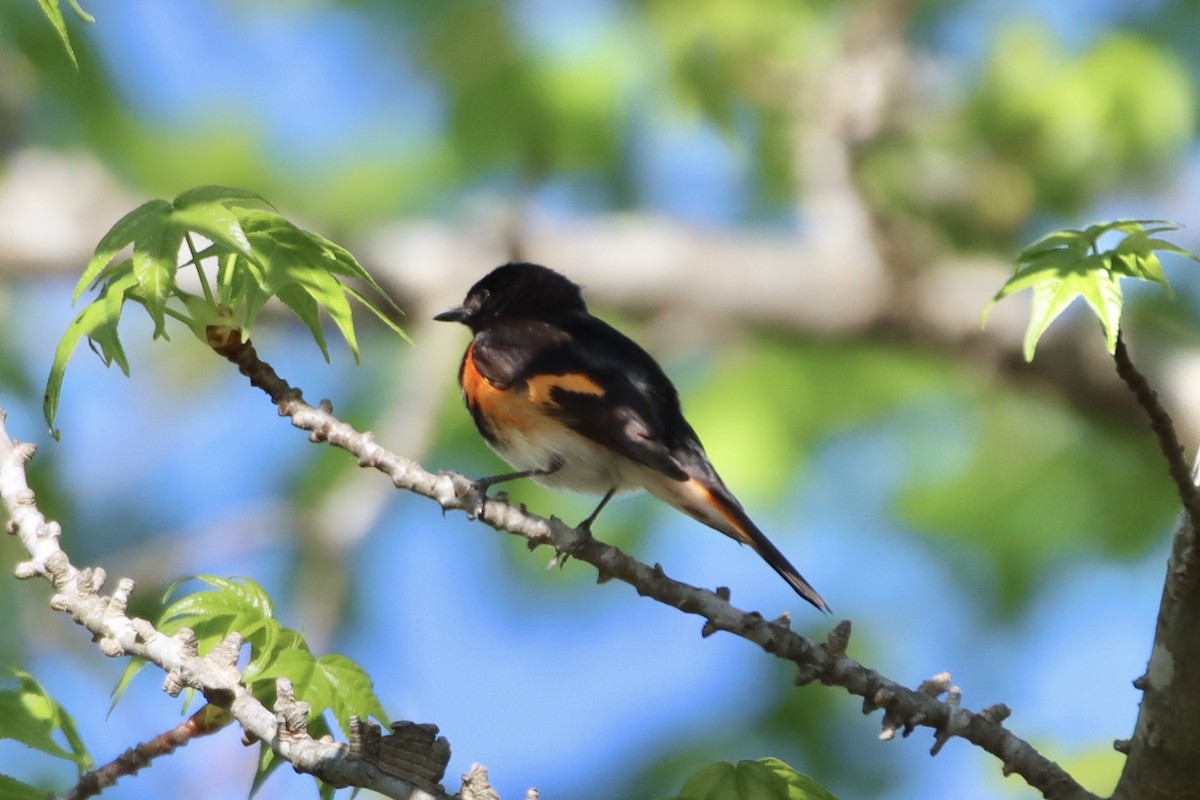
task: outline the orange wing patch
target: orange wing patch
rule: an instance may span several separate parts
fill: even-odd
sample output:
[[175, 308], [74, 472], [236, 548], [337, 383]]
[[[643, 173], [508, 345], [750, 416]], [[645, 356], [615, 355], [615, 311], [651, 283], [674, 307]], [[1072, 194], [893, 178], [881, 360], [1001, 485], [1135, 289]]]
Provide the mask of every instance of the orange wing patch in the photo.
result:
[[523, 392], [519, 386], [507, 391], [492, 384], [479, 370], [473, 358], [474, 341], [465, 354], [460, 377], [462, 391], [468, 407], [483, 416], [495, 428], [511, 427], [523, 431], [529, 430], [544, 418], [547, 408], [556, 405], [552, 395], [555, 389], [602, 397], [605, 389], [583, 373], [535, 376], [525, 383]]
[[605, 389], [583, 373], [567, 373], [554, 375], [539, 375], [527, 380], [527, 394], [529, 401], [535, 405], [542, 406], [556, 404], [552, 397], [553, 390], [558, 389], [565, 391], [602, 397], [605, 393]]

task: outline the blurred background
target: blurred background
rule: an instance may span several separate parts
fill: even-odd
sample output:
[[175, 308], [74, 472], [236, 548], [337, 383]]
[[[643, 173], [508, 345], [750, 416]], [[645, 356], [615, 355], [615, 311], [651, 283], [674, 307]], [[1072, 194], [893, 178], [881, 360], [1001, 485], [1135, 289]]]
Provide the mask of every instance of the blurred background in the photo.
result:
[[[477, 760], [507, 800], [536, 785], [547, 798], [652, 798], [678, 791], [685, 777], [711, 761], [778, 756], [847, 800], [1034, 797], [993, 758], [960, 741], [930, 760], [928, 729], [905, 741], [877, 742], [879, 719], [838, 689], [792, 686], [793, 671], [735, 637], [700, 638], [700, 622], [641, 599], [578, 563], [547, 571], [550, 555], [399, 492], [341, 452], [311, 446], [226, 364], [179, 328], [166, 344], [133, 312], [122, 326], [134, 373], [127, 379], [81, 348], [67, 372], [56, 444], [46, 433], [39, 402], [57, 340], [72, 317], [71, 290], [101, 234], [136, 204], [209, 182], [257, 190], [299, 222], [349, 247], [399, 302], [411, 346], [362, 315], [363, 366], [342, 349], [328, 366], [297, 321], [265, 315], [253, 333], [259, 352], [310, 399], [331, 398], [338, 414], [429, 467], [485, 476], [503, 469], [475, 434], [454, 383], [466, 331], [429, 322], [490, 268], [514, 256], [549, 264], [585, 285], [593, 310], [644, 344], [677, 380], [688, 415], [730, 487], [835, 610], [820, 618], [749, 551], [645, 497], [614, 501], [594, 533], [691, 584], [730, 587], [734, 604], [773, 616], [790, 609], [797, 629], [821, 638], [839, 618], [855, 622], [850, 655], [909, 686], [948, 669], [972, 708], [1009, 703], [1011, 728], [1104, 795], [1123, 763], [1110, 744], [1131, 734], [1177, 505], [1145, 423], [1117, 380], [1089, 315], [1067, 314], [1026, 366], [1019, 353], [1028, 300], [1004, 301], [981, 331], [978, 316], [1023, 245], [1050, 229], [1117, 217], [1168, 218], [1188, 225], [1174, 241], [1195, 251], [1200, 174], [1196, 136], [1199, 4], [1177, 0], [1036, 3], [992, 0], [744, 0], [120, 1], [86, 4], [94, 25], [65, 10], [78, 71], [33, 0], [0, 0], [0, 397], [12, 436], [40, 444], [31, 469], [43, 511], [62, 521], [71, 558], [138, 581], [137, 613], [152, 617], [169, 582], [188, 574], [246, 575], [268, 587], [283, 623], [303, 631], [317, 652], [342, 652], [367, 667], [391, 716], [439, 725], [454, 749], [446, 786]], [[0, 658], [30, 670], [74, 715], [100, 763], [179, 722], [179, 708], [147, 670], [110, 715], [109, 692], [122, 671], [48, 606], [46, 587], [0, 579]], [[1200, 286], [1186, 262], [1166, 260], [1177, 298], [1130, 287], [1125, 330], [1135, 359], [1161, 392], [1190, 448], [1200, 432]], [[105, 794], [114, 798], [238, 796], [248, 789], [257, 754], [228, 733], [197, 742]], [[0, 741], [0, 772], [60, 789], [74, 782], [71, 767]], [[539, 513], [582, 520], [595, 500], [513, 485], [509, 493]], [[304, 797], [312, 781], [280, 770], [259, 796]], [[21, 550], [9, 536], [0, 551], [10, 570]]]

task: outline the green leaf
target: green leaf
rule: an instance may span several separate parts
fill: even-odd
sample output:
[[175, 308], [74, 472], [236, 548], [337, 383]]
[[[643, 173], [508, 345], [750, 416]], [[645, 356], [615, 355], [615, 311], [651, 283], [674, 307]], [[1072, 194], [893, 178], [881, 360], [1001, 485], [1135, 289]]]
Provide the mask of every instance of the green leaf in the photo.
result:
[[[71, 717], [30, 674], [18, 669], [7, 669], [7, 674], [18, 679], [19, 686], [16, 690], [0, 691], [0, 739], [11, 739], [55, 757], [74, 762], [80, 775], [92, 768], [93, 763]], [[70, 749], [64, 749], [53, 737], [58, 732], [62, 733]]]
[[[167, 316], [180, 320], [204, 341], [207, 326], [218, 324], [238, 326], [247, 334], [269, 298], [276, 296], [305, 323], [326, 360], [330, 359], [320, 314], [322, 308], [335, 323], [357, 362], [360, 358], [351, 300], [359, 302], [402, 337], [408, 338], [382, 309], [383, 302], [396, 309], [388, 295], [347, 250], [319, 235], [299, 228], [275, 212], [269, 202], [254, 192], [211, 184], [184, 191], [172, 202], [151, 199], [123, 217], [103, 236], [72, 294], [75, 303], [89, 287], [99, 286], [99, 297], [69, 326], [57, 353], [46, 388], [44, 410], [52, 431], [66, 366], [80, 338], [85, 334], [107, 365], [115, 359], [128, 374], [128, 365], [115, 332], [126, 299], [142, 304], [154, 323], [153, 338], [166, 337]], [[203, 297], [186, 292], [178, 286], [178, 269], [194, 266], [202, 283]], [[217, 258], [215, 294], [200, 262]], [[372, 297], [340, 281], [339, 276], [364, 284]], [[132, 249], [131, 258], [114, 263], [115, 257], [126, 248]], [[193, 236], [206, 238], [211, 244], [197, 251]], [[186, 240], [191, 256], [180, 264], [180, 252]]]
[[67, 364], [82, 337], [86, 336], [93, 345], [93, 349], [99, 345], [98, 352], [106, 366], [115, 362], [125, 374], [129, 375], [129, 365], [117, 332], [125, 295], [135, 287], [137, 280], [128, 261], [124, 263], [113, 272], [116, 276], [106, 285], [97, 301], [86, 307], [68, 327], [56, 350], [45, 393], [43, 408], [45, 417], [55, 439], [59, 434], [53, 427], [57, 413], [63, 379]]
[[[376, 305], [372, 301], [350, 286], [344, 286], [345, 290], [361, 304], [370, 311], [390, 329], [410, 344], [413, 344], [411, 338], [388, 316]], [[395, 305], [389, 296], [383, 295], [394, 308]]]
[[796, 771], [779, 759], [771, 758], [766, 758], [759, 761], [764, 766], [773, 771], [787, 782], [789, 792], [788, 796], [790, 800], [837, 800], [835, 795], [808, 776]]
[[273, 604], [269, 596], [261, 586], [249, 578], [230, 579], [209, 575], [198, 575], [178, 580], [168, 588], [168, 596], [185, 581], [197, 580], [211, 587], [216, 591], [199, 592], [185, 596], [164, 611], [162, 617], [164, 621], [177, 614], [217, 614], [227, 612], [231, 609], [250, 609], [265, 617], [272, 617], [274, 613]]
[[192, 188], [181, 193], [176, 197], [174, 204], [177, 209], [199, 204], [218, 203], [227, 207], [239, 206], [244, 207], [259, 207], [274, 210], [274, 206], [261, 195], [253, 191], [220, 185], [210, 184]]
[[133, 657], [123, 672], [121, 677], [111, 693], [111, 701], [108, 713], [111, 714], [136, 676], [150, 663], [141, 658]]
[[96, 19], [82, 9], [77, 0], [69, 0], [69, 3], [75, 13], [84, 21], [90, 23], [94, 23]]
[[165, 311], [167, 302], [175, 285], [175, 276], [178, 265], [178, 256], [182, 240], [182, 232], [164, 224], [148, 231], [135, 242], [132, 257], [133, 270], [138, 283], [138, 296], [154, 322], [154, 338], [165, 336]]
[[1072, 230], [1053, 232], [1036, 241], [1018, 254], [1017, 262], [1026, 262], [1041, 254], [1061, 249], [1065, 249], [1077, 252], [1079, 256], [1085, 255], [1088, 248], [1088, 243], [1082, 231]]
[[[209, 239], [226, 250], [248, 255], [250, 251], [249, 243], [235, 213], [219, 203], [214, 202], [204, 203], [197, 202], [181, 207], [177, 199], [175, 210], [172, 215], [172, 223], [179, 228], [180, 236], [187, 232], [197, 233]], [[213, 255], [219, 251], [214, 248]]]
[[383, 722], [387, 722], [387, 715], [374, 691], [369, 675], [357, 664], [348, 658], [338, 654], [325, 654], [318, 659], [310, 688], [304, 699], [311, 704], [315, 712], [318, 707], [331, 709], [342, 731], [348, 736], [350, 732], [350, 717], [356, 715], [362, 718], [373, 717]]
[[[271, 654], [271, 659], [262, 659], [257, 663], [250, 664], [245, 671], [244, 678], [248, 686], [268, 680], [272, 682], [279, 677], [286, 677], [292, 681], [298, 697], [316, 706], [309, 691], [317, 666], [316, 659], [302, 640], [277, 647]], [[322, 696], [321, 705], [322, 710], [329, 705], [328, 700]], [[287, 633], [295, 633], [287, 629], [283, 629]]]
[[[1119, 280], [1124, 277], [1154, 282], [1171, 292], [1157, 252], [1169, 252], [1196, 260], [1196, 256], [1163, 239], [1152, 238], [1152, 234], [1176, 229], [1178, 225], [1164, 220], [1123, 220], [1093, 224], [1084, 230], [1070, 229], [1049, 234], [1019, 253], [1016, 272], [984, 307], [981, 321], [984, 325], [992, 307], [1003, 298], [1026, 289], [1033, 289], [1032, 311], [1024, 341], [1025, 360], [1032, 360], [1038, 342], [1053, 321], [1078, 297], [1082, 297], [1100, 321], [1109, 353], [1115, 352], [1123, 301]], [[1099, 252], [1099, 238], [1112, 233], [1125, 234], [1114, 248]]]
[[[278, 296], [298, 315], [313, 334], [323, 353], [327, 353], [323, 337], [315, 333], [320, 324], [317, 311], [323, 308], [338, 328], [357, 361], [359, 353], [349, 298], [357, 299], [380, 318], [386, 319], [379, 309], [351, 287], [345, 285], [337, 278], [339, 274], [364, 281], [384, 298], [384, 292], [348, 252], [318, 235], [301, 229], [274, 213], [253, 209], [239, 209], [239, 218], [251, 244], [253, 260], [262, 271], [261, 288], [264, 293]], [[300, 292], [286, 287], [296, 287], [315, 301], [315, 306], [300, 297]], [[401, 334], [400, 328], [389, 322], [391, 328]]]
[[1098, 316], [1105, 333], [1110, 353], [1114, 351], [1121, 310], [1121, 291], [1116, 278], [1110, 274], [1099, 257], [1091, 256], [1070, 264], [1064, 263], [1063, 268], [1055, 271], [1053, 279], [1034, 285], [1032, 311], [1024, 342], [1024, 355], [1027, 361], [1032, 361], [1038, 340], [1054, 320], [1078, 297], [1082, 297]]
[[[274, 618], [273, 604], [261, 586], [247, 578], [228, 579], [208, 574], [180, 579], [167, 588], [164, 599], [171, 597], [185, 581], [196, 580], [212, 588], [185, 595], [167, 606], [159, 616], [156, 627], [163, 635], [173, 635], [186, 626], [195, 632], [200, 654], [205, 654], [232, 632], [237, 631], [252, 648], [251, 667], [258, 660], [271, 660], [281, 638], [292, 643], [284, 634], [297, 635], [282, 628]], [[147, 664], [135, 658], [127, 667], [113, 691], [112, 707], [117, 704], [133, 679]]]
[[45, 800], [47, 795], [45, 791], [16, 780], [0, 772], [0, 798], [7, 800]]
[[[326, 728], [321, 718], [326, 710], [332, 711], [342, 729], [349, 735], [349, 718], [354, 715], [386, 721], [386, 714], [365, 671], [350, 659], [339, 655], [327, 655], [315, 659], [300, 633], [282, 626], [275, 618], [272, 602], [260, 585], [246, 578], [229, 579], [206, 575], [182, 579], [168, 588], [164, 599], [171, 597], [185, 580], [197, 580], [211, 588], [180, 597], [164, 609], [156, 626], [162, 634], [172, 635], [185, 626], [195, 631], [200, 654], [204, 654], [233, 631], [239, 632], [251, 647], [251, 657], [243, 673], [243, 680], [250, 691], [269, 707], [275, 699], [275, 679], [282, 676], [291, 679], [298, 698], [310, 704], [310, 731]], [[129, 665], [114, 691], [114, 706], [144, 664], [136, 661]], [[255, 783], [255, 790], [273, 766], [261, 764]]]
[[151, 200], [125, 215], [104, 235], [95, 250], [93, 256], [73, 292], [72, 303], [76, 302], [86, 289], [95, 284], [102, 276], [104, 269], [121, 250], [161, 228], [171, 205], [164, 200]]
[[211, 576], [198, 576], [194, 578], [214, 588], [209, 591], [202, 591], [184, 596], [164, 610], [157, 626], [160, 631], [169, 635], [176, 633], [182, 627], [192, 628], [196, 634], [201, 654], [205, 653], [231, 633], [237, 631], [252, 648], [252, 658], [261, 658], [263, 653], [271, 653], [282, 628], [273, 617], [273, 609], [269, 596], [258, 584], [247, 578], [228, 579]]
[[61, 40], [67, 53], [76, 69], [78, 69], [78, 61], [70, 41], [64, 18], [57, 0], [38, 0], [40, 6]]
[[769, 758], [758, 761], [743, 760], [736, 765], [726, 762], [719, 762], [704, 768], [689, 778], [676, 800], [836, 800], [835, 796], [807, 776], [798, 773], [779, 760]]
[[253, 798], [261, 788], [267, 779], [278, 767], [287, 762], [277, 756], [268, 743], [262, 741], [256, 770], [248, 797]]
[[318, 345], [326, 362], [330, 361], [330, 357], [319, 315], [319, 310], [317, 302], [312, 295], [298, 285], [290, 284], [279, 288], [277, 295], [282, 302], [297, 315], [300, 319], [309, 329], [311, 334]]

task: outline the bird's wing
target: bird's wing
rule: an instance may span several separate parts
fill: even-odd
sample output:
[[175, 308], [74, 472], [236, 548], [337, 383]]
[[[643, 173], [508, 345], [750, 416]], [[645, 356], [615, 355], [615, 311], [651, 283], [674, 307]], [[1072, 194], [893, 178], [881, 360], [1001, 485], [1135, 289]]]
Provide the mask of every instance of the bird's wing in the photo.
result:
[[487, 361], [479, 366], [509, 384], [524, 383], [529, 401], [545, 413], [585, 437], [678, 481], [688, 477], [672, 455], [673, 436], [678, 436], [680, 424], [692, 435], [681, 415], [676, 390], [654, 360], [640, 346], [600, 320], [589, 315], [575, 315], [556, 324], [529, 323], [487, 331], [485, 342], [476, 343], [476, 359]]

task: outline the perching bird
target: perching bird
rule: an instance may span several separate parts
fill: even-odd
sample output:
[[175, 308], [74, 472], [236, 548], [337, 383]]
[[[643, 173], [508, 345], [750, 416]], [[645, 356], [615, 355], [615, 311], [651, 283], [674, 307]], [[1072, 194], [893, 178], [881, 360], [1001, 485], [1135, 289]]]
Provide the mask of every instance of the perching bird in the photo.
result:
[[641, 489], [733, 539], [751, 546], [799, 595], [822, 611], [830, 611], [825, 601], [754, 524], [712, 466], [696, 434], [683, 416], [677, 390], [656, 361], [639, 345], [588, 311], [579, 286], [550, 268], [526, 263], [510, 263], [497, 268], [471, 287], [462, 305], [437, 315], [434, 320], [464, 323], [474, 335], [462, 361], [459, 378], [466, 404], [480, 433], [496, 452], [520, 472], [479, 480], [481, 490], [501, 481], [528, 476], [540, 484], [604, 496], [599, 505], [580, 526], [587, 529], [615, 493]]

